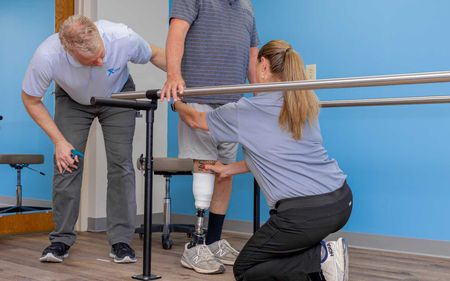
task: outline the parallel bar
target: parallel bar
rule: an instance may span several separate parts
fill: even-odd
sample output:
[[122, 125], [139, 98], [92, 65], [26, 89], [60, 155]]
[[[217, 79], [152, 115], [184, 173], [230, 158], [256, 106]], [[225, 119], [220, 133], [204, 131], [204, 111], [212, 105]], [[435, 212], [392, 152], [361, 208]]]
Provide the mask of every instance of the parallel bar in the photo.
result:
[[92, 97], [90, 101], [91, 105], [98, 105], [114, 107], [131, 108], [138, 110], [145, 110], [152, 109], [150, 108], [156, 109], [154, 104], [149, 100], [121, 100], [108, 98], [96, 97]]
[[398, 105], [425, 104], [450, 103], [450, 96], [429, 96], [425, 97], [415, 97], [393, 98], [382, 98], [372, 99], [350, 100], [341, 100], [325, 101], [321, 101], [321, 107], [325, 108], [330, 107], [342, 107], [365, 106], [375, 106]]
[[[185, 89], [183, 96], [201, 96], [221, 94], [234, 94], [239, 93], [262, 92], [278, 91], [283, 90], [306, 90], [340, 88], [366, 87], [412, 84], [422, 84], [429, 83], [450, 82], [450, 71], [444, 71], [442, 72], [431, 72], [408, 74], [403, 74], [376, 76], [355, 77], [330, 79], [294, 81], [287, 82], [248, 84], [221, 86], [205, 87], [189, 88]], [[139, 91], [113, 94], [111, 98], [124, 99], [141, 99], [147, 97], [146, 93], [148, 92], [160, 94], [160, 90], [153, 90], [151, 91]]]
[[[341, 100], [321, 101], [321, 107], [325, 108], [330, 107], [342, 107], [365, 106], [375, 106], [398, 105], [425, 104], [429, 104], [450, 103], [450, 96], [426, 96], [422, 97], [412, 97], [390, 98], [363, 99], [355, 100]], [[91, 104], [96, 105], [94, 104], [118, 107], [124, 107], [133, 108], [139, 110], [145, 110], [148, 106], [149, 102], [144, 100], [134, 101], [122, 100], [107, 98], [97, 98], [93, 97], [91, 100]]]

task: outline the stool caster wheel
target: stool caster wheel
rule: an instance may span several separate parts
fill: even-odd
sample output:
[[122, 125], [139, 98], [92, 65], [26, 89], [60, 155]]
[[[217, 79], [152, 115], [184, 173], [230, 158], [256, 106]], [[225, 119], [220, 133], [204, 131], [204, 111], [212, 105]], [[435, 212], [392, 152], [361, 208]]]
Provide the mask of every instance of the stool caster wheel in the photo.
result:
[[170, 240], [166, 241], [165, 240], [162, 244], [163, 249], [167, 250], [172, 248], [173, 242]]
[[167, 250], [172, 248], [173, 242], [169, 235], [162, 235], [162, 245], [163, 249]]
[[190, 232], [188, 233], [186, 233], [187, 238], [190, 238], [188, 239], [192, 238], [192, 233]]

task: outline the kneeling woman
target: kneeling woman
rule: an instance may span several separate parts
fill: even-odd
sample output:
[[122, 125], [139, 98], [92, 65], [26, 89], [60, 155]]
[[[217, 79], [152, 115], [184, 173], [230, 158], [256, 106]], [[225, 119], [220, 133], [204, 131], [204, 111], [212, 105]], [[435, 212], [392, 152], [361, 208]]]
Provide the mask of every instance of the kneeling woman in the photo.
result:
[[[341, 229], [346, 223], [350, 216], [352, 208], [352, 193], [346, 182], [346, 177], [335, 160], [329, 158], [322, 144], [322, 139], [318, 122], [319, 103], [313, 91], [287, 91], [281, 92], [260, 93], [251, 98], [242, 98], [238, 102], [228, 104], [206, 113], [198, 111], [178, 100], [174, 105], [182, 120], [192, 127], [210, 131], [211, 136], [217, 143], [228, 142], [240, 143], [243, 147], [245, 161], [224, 165], [218, 162], [204, 167], [224, 177], [251, 171], [259, 184], [271, 209], [270, 218], [251, 238], [243, 248], [234, 265], [235, 280], [322, 280], [320, 261], [320, 241], [328, 235]], [[285, 41], [271, 41], [260, 49], [256, 69], [257, 83], [302, 80], [306, 79], [303, 64], [298, 54]]]

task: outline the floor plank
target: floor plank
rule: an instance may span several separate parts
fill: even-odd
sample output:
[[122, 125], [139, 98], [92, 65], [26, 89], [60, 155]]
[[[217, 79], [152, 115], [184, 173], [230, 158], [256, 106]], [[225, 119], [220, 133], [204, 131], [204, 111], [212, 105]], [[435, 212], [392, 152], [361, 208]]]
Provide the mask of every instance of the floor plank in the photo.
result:
[[[61, 264], [52, 264], [40, 263], [38, 259], [43, 248], [48, 245], [47, 234], [34, 234], [0, 237], [0, 281], [53, 281], [132, 280], [131, 275], [142, 274], [142, 242], [137, 235], [132, 244], [136, 250], [139, 262], [135, 264], [120, 265], [113, 263], [108, 256], [110, 249], [104, 233], [80, 233], [76, 243], [70, 250], [70, 256]], [[450, 259], [446, 259], [350, 248], [350, 281], [450, 281]], [[234, 280], [232, 274], [232, 268], [227, 266], [225, 274], [215, 275], [201, 275], [182, 267], [179, 261], [185, 244], [188, 240], [184, 234], [173, 234], [175, 244], [171, 250], [163, 250], [160, 245], [160, 234], [154, 234], [152, 244], [152, 273], [164, 276], [162, 280], [185, 281], [207, 280], [216, 281]], [[224, 238], [228, 239], [236, 248], [240, 249], [248, 239], [248, 235], [225, 233]]]

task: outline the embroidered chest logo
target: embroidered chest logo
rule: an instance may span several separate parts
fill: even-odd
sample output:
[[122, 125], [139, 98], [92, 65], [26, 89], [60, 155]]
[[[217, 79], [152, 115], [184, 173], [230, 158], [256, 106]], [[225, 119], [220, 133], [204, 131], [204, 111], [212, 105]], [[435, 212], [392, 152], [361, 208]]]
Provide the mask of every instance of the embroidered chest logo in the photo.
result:
[[120, 67], [116, 68], [111, 68], [107, 69], [108, 75], [109, 76], [113, 75], [114, 74], [119, 70], [120, 70]]

